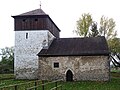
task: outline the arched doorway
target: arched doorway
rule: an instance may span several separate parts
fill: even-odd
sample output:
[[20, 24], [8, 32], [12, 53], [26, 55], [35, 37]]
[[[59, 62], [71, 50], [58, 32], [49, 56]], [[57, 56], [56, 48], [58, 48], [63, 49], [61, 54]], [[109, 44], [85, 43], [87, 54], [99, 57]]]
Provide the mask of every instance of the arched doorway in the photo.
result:
[[71, 70], [68, 70], [66, 74], [66, 81], [73, 81], [73, 74]]

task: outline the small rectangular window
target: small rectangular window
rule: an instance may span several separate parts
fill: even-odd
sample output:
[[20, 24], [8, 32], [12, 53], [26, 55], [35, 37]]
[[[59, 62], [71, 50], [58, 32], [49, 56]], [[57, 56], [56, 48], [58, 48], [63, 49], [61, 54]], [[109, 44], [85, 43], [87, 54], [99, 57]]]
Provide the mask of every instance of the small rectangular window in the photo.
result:
[[38, 20], [39, 19], [35, 19], [36, 23]]
[[28, 39], [28, 33], [26, 33], [26, 39]]
[[23, 19], [23, 22], [26, 22], [26, 19]]
[[54, 62], [54, 68], [59, 68], [59, 63], [58, 62]]

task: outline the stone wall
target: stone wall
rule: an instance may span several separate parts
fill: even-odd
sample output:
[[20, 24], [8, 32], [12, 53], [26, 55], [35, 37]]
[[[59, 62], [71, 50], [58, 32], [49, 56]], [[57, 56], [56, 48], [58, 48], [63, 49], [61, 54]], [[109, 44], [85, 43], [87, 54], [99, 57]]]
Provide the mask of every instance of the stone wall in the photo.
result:
[[[15, 52], [14, 59], [15, 57], [14, 64], [14, 70], [16, 77], [16, 79], [37, 79], [38, 77], [38, 57], [37, 55], [43, 47], [42, 45], [43, 41], [46, 41], [45, 47], [48, 47], [49, 45], [50, 40], [51, 40], [55, 37], [47, 30], [39, 30], [29, 31], [29, 30], [24, 31], [20, 30], [22, 31], [15, 31]], [[28, 34], [26, 39], [26, 33]], [[49, 38], [51, 39], [48, 39]]]
[[[84, 80], [101, 81], [108, 81], [110, 79], [110, 75], [109, 71], [110, 67], [109, 63], [110, 61], [108, 60], [108, 56], [66, 56], [62, 57], [62, 56], [60, 57], [40, 57], [39, 60], [39, 72], [38, 70], [39, 79], [49, 80], [62, 79], [60, 78], [64, 79], [65, 82], [66, 78], [66, 72], [69, 70], [71, 70], [73, 74], [73, 80], [75, 81]], [[59, 68], [54, 68], [54, 62], [59, 62]]]

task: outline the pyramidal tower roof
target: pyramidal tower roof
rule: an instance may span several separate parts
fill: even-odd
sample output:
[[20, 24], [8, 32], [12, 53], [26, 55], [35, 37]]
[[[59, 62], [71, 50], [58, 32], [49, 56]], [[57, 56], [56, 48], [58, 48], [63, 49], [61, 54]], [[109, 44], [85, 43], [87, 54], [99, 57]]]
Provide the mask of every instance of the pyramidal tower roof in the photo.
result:
[[27, 12], [23, 13], [19, 15], [16, 16], [28, 16], [41, 15], [48, 15], [40, 8], [38, 9], [37, 9]]

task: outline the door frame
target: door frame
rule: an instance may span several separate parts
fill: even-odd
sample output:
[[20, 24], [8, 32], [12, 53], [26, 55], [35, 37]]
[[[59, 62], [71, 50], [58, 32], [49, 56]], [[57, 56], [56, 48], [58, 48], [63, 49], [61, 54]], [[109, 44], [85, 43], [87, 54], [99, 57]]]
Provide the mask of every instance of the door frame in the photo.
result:
[[66, 76], [66, 81], [73, 81], [73, 72], [69, 69], [68, 71], [67, 69]]

